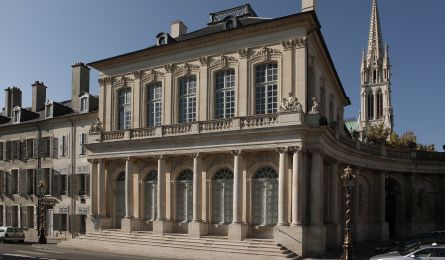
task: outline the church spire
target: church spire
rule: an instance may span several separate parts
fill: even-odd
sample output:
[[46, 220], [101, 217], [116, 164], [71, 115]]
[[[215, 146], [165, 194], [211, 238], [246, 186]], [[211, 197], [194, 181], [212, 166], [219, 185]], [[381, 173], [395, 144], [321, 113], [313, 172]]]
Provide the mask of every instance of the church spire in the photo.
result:
[[384, 48], [382, 35], [381, 30], [380, 18], [377, 0], [372, 0], [372, 7], [370, 24], [370, 28], [368, 40], [368, 46], [367, 61], [370, 65], [375, 55], [376, 61], [383, 56]]

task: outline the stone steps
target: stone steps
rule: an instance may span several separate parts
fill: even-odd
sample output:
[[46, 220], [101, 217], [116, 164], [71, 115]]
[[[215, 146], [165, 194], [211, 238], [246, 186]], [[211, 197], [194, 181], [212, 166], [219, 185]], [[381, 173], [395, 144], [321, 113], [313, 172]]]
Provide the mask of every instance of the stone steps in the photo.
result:
[[[150, 249], [150, 253], [158, 253], [158, 256], [172, 256], [174, 251], [181, 252], [180, 257], [183, 252], [196, 252], [199, 254], [191, 254], [193, 259], [207, 259], [206, 257], [218, 258], [237, 259], [237, 257], [257, 259], [291, 259], [296, 256], [288, 251], [277, 246], [272, 239], [246, 239], [242, 241], [235, 241], [229, 240], [225, 237], [206, 236], [199, 238], [189, 238], [187, 234], [175, 234], [155, 235], [150, 232], [140, 232], [126, 233], [116, 230], [107, 230], [103, 231], [95, 231], [79, 237], [73, 240], [60, 243], [60, 247], [72, 247], [76, 248], [94, 247], [94, 243], [98, 244], [97, 249], [108, 245], [116, 245], [128, 247], [140, 247], [146, 250]], [[201, 254], [204, 258], [197, 257]]]

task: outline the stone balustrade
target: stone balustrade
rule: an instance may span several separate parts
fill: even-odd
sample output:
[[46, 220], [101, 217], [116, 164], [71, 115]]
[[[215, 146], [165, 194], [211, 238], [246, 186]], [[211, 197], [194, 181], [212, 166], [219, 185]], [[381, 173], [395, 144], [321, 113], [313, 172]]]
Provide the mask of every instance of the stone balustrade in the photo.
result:
[[259, 128], [293, 125], [299, 125], [303, 124], [304, 114], [300, 112], [287, 112], [283, 113], [233, 118], [219, 120], [201, 121], [188, 123], [168, 125], [148, 128], [131, 129], [105, 132], [90, 133], [88, 140], [89, 143], [123, 141], [127, 140], [148, 138], [170, 136], [175, 136], [205, 133], [240, 130], [244, 129]]

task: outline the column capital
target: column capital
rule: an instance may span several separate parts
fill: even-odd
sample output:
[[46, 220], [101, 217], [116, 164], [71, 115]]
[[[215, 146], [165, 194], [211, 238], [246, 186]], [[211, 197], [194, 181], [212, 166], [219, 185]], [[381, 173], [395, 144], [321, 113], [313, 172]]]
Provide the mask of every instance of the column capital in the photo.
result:
[[99, 159], [96, 158], [92, 159], [88, 159], [86, 160], [90, 163], [97, 163], [101, 162], [102, 159]]
[[192, 153], [191, 155], [194, 159], [198, 159], [196, 158], [200, 157], [201, 154], [198, 152], [196, 153]]
[[288, 150], [288, 148], [286, 147], [276, 147], [276, 152], [281, 153], [287, 152]]
[[138, 158], [129, 156], [128, 157], [124, 157], [125, 162], [126, 161], [129, 161], [133, 162], [138, 160]]
[[303, 150], [301, 146], [291, 146], [287, 148], [289, 149], [289, 151], [294, 153], [301, 152]]
[[153, 156], [158, 160], [161, 160], [166, 158], [166, 156], [162, 154], [161, 155], [157, 155]]
[[231, 154], [234, 156], [240, 156], [242, 152], [242, 150], [231, 150]]

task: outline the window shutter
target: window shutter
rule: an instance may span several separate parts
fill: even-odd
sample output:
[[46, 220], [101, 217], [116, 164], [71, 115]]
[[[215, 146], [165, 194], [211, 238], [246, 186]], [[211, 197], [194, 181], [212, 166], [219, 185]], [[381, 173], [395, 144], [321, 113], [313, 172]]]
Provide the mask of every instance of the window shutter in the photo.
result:
[[41, 181], [45, 181], [44, 174], [44, 169], [40, 168], [38, 168], [36, 172], [36, 188], [35, 186], [36, 194], [38, 195], [40, 194], [40, 190], [39, 189], [40, 183]]
[[86, 195], [89, 196], [90, 196], [90, 174], [92, 173], [85, 175], [85, 182], [86, 188], [85, 186]]
[[23, 147], [22, 149], [23, 153], [22, 151], [22, 156], [23, 160], [25, 160], [29, 159], [28, 156], [29, 144], [28, 140], [25, 139], [22, 143], [22, 147]]
[[33, 142], [33, 146], [32, 157], [36, 159], [37, 157], [38, 159], [38, 147], [39, 149], [38, 143], [38, 139], [33, 139], [32, 142]]
[[83, 153], [82, 149], [83, 139], [83, 133], [80, 133], [78, 138], [79, 142], [78, 148], [77, 151], [78, 149], [78, 154], [82, 155]]
[[41, 138], [38, 143], [38, 153], [39, 157], [46, 157], [46, 153], [45, 155], [46, 149], [46, 140], [43, 138]]
[[52, 177], [52, 192], [51, 194], [55, 196], [60, 195], [60, 188], [59, 190], [60, 184], [60, 172], [53, 170]]
[[58, 158], [58, 139], [56, 138], [52, 138], [52, 157], [54, 158]]
[[37, 208], [38, 207], [34, 206], [32, 208], [33, 213], [33, 217], [32, 222], [33, 220], [33, 225], [34, 229], [37, 229]]
[[26, 139], [23, 141], [21, 141], [21, 146], [20, 144], [21, 150], [20, 148], [21, 152], [21, 159], [25, 161], [27, 159], [26, 146]]
[[11, 148], [10, 150], [11, 145], [11, 142], [10, 141], [6, 141], [5, 143], [4, 150], [4, 159], [5, 161], [9, 161], [11, 156], [10, 157]]
[[64, 139], [62, 135], [58, 140], [58, 156], [61, 157], [63, 156], [63, 143]]
[[27, 172], [26, 169], [20, 169], [18, 173], [20, 175], [18, 176], [19, 182], [19, 194], [26, 196], [27, 194], [27, 180], [26, 176]]
[[53, 229], [56, 231], [60, 231], [61, 227], [60, 228], [60, 223], [61, 221], [60, 220], [61, 214], [53, 214]]
[[66, 157], [69, 157], [70, 155], [70, 135], [66, 135], [66, 139], [65, 137], [66, 141], [65, 148], [66, 149], [65, 153]]

